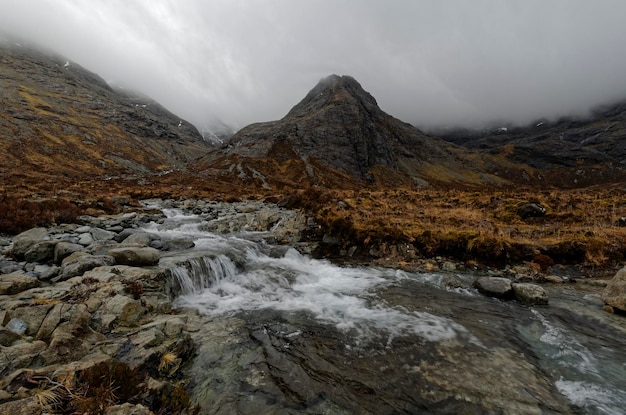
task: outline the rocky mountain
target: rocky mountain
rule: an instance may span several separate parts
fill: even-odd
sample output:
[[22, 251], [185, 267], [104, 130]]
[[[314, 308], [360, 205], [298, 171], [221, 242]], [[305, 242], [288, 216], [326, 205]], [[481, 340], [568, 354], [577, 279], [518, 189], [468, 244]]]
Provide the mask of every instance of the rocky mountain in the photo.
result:
[[5, 42], [0, 45], [0, 150], [4, 156], [0, 167], [0, 178], [5, 182], [37, 182], [42, 177], [87, 178], [154, 173], [183, 168], [209, 147], [195, 127], [171, 113], [152, 100], [126, 95], [113, 90], [104, 80], [74, 63], [53, 54], [12, 42]]
[[558, 186], [573, 187], [622, 180], [626, 177], [626, 102], [600, 107], [584, 118], [563, 118], [555, 121], [539, 120], [527, 126], [508, 126], [486, 130], [459, 130], [441, 132], [440, 136], [448, 141], [472, 150], [479, 150], [487, 154], [499, 156], [512, 163], [525, 164], [544, 173], [546, 177], [551, 176], [550, 182]]
[[355, 79], [349, 76], [332, 75], [323, 79], [281, 120], [248, 125], [233, 136], [227, 146], [203, 158], [198, 165], [200, 170], [213, 173], [218, 172], [229, 173], [241, 179], [259, 180], [265, 182], [279, 180], [304, 183], [345, 185], [354, 182], [388, 184], [413, 182], [418, 184], [449, 183], [478, 184], [488, 182], [502, 183], [503, 179], [481, 171], [469, 153], [438, 138], [426, 135], [414, 127], [391, 116], [380, 109], [374, 97], [363, 89]]

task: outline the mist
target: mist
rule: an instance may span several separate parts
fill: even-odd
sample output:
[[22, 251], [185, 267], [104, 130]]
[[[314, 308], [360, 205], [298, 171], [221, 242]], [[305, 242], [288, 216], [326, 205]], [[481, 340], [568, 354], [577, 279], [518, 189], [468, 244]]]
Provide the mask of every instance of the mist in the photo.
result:
[[626, 2], [619, 0], [472, 0], [429, 1], [425, 0], [299, 0], [181, 0], [109, 1], [51, 0], [0, 0], [0, 30], [49, 48], [103, 77], [106, 81], [141, 91], [202, 130], [218, 119], [237, 128], [253, 122], [281, 119], [321, 78], [331, 74], [351, 75], [376, 98], [383, 111], [423, 128], [461, 126], [472, 127], [496, 121], [525, 124], [539, 118], [583, 115], [593, 107], [626, 98], [626, 24]]

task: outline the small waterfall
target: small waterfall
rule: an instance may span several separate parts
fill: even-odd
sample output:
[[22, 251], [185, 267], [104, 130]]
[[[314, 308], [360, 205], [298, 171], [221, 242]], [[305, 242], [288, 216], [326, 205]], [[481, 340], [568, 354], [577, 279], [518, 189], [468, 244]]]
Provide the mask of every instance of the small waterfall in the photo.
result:
[[236, 266], [231, 259], [224, 255], [219, 255], [215, 257], [206, 256], [191, 258], [180, 264], [170, 269], [171, 275], [176, 278], [173, 282], [178, 284], [179, 290], [176, 290], [179, 295], [197, 295], [207, 288], [229, 277], [234, 276], [237, 272]]

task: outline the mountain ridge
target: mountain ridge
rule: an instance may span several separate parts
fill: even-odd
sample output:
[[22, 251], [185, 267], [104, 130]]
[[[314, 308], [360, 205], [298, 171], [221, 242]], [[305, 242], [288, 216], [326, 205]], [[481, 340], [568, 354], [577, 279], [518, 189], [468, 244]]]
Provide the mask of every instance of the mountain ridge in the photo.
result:
[[170, 169], [182, 169], [206, 147], [198, 131], [190, 124], [155, 103], [141, 104], [117, 93], [99, 76], [62, 57], [19, 44], [0, 44], [0, 106], [1, 148], [8, 162], [3, 169], [3, 177], [12, 174], [34, 175], [45, 173], [77, 178], [152, 173]]

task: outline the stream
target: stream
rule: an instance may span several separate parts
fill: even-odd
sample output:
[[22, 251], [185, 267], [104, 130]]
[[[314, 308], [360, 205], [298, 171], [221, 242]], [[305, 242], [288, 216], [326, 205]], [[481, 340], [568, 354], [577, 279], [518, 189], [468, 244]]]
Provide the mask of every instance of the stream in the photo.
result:
[[580, 284], [544, 285], [551, 299], [548, 306], [525, 306], [513, 301], [502, 301], [482, 296], [471, 288], [447, 288], [450, 277], [470, 287], [474, 277], [460, 273], [410, 273], [399, 270], [358, 266], [340, 266], [303, 255], [293, 248], [267, 243], [269, 232], [242, 231], [219, 235], [205, 230], [211, 219], [173, 209], [162, 209], [168, 218], [161, 223], [150, 223], [145, 230], [157, 233], [165, 240], [193, 239], [195, 247], [170, 253], [161, 259], [161, 266], [168, 267], [178, 288], [174, 307], [193, 321], [197, 356], [188, 371], [191, 392], [204, 414], [626, 414], [626, 318], [603, 312], [598, 289]]

